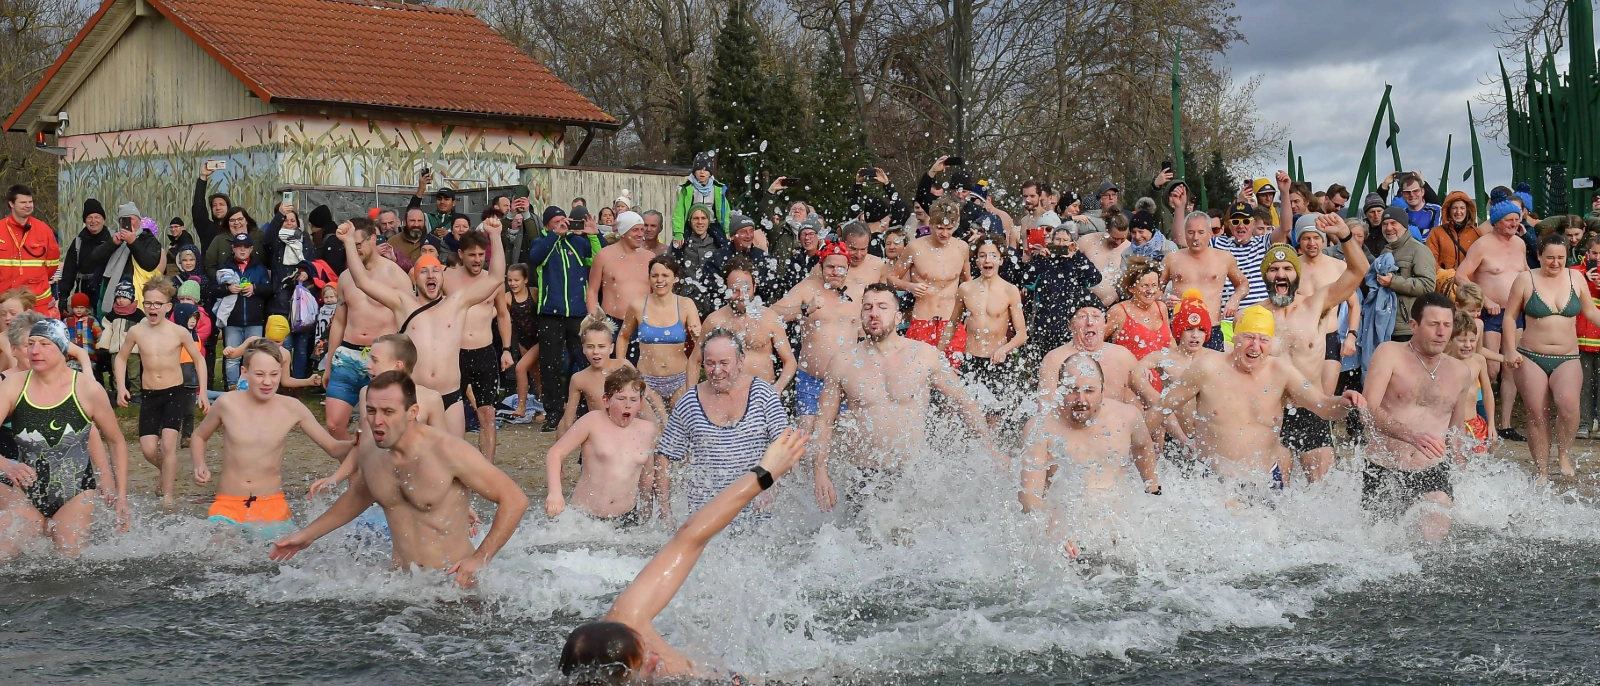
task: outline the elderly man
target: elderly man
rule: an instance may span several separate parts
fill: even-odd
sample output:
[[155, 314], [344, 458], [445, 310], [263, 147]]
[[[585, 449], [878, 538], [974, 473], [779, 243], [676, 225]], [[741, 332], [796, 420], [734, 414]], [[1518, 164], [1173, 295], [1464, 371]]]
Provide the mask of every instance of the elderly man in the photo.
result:
[[[1416, 298], [1435, 291], [1436, 281], [1436, 264], [1432, 253], [1422, 242], [1417, 240], [1408, 224], [1409, 220], [1406, 210], [1393, 206], [1386, 208], [1380, 228], [1386, 241], [1382, 254], [1392, 254], [1398, 271], [1391, 274], [1381, 274], [1376, 277], [1377, 283], [1394, 291], [1398, 297], [1398, 312], [1408, 312]], [[1413, 335], [1408, 322], [1397, 317], [1391, 341], [1408, 342]]]
[[711, 312], [725, 305], [727, 300], [723, 287], [723, 267], [729, 258], [736, 255], [746, 257], [755, 267], [756, 294], [771, 302], [776, 284], [766, 252], [755, 246], [755, 222], [749, 217], [736, 212], [729, 217], [729, 243], [711, 253], [702, 265], [698, 277], [700, 283], [708, 286], [702, 293], [703, 302], [697, 302], [703, 312]]
[[[1186, 216], [1181, 228], [1187, 247], [1168, 255], [1163, 261], [1162, 281], [1167, 290], [1175, 296], [1191, 289], [1199, 291], [1211, 322], [1219, 322], [1232, 319], [1248, 292], [1248, 279], [1231, 253], [1213, 247], [1211, 240], [1210, 217], [1202, 212], [1193, 212]], [[1224, 349], [1221, 327], [1213, 324], [1205, 342], [1205, 347], [1220, 352]], [[1231, 286], [1233, 292], [1231, 297], [1224, 301], [1222, 292]], [[1169, 298], [1169, 304], [1177, 304], [1175, 298]]]

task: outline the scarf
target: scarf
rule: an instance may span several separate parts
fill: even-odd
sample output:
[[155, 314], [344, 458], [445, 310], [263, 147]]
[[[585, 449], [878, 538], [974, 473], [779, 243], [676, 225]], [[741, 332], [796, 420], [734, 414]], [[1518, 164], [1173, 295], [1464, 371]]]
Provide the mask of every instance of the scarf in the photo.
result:
[[303, 238], [305, 234], [302, 230], [295, 229], [279, 228], [278, 236], [284, 247], [282, 261], [284, 267], [298, 267], [304, 260]]
[[688, 176], [688, 181], [695, 192], [708, 198], [714, 198], [714, 187], [715, 183], [714, 178], [710, 180], [704, 185], [700, 184], [696, 178], [692, 174]]

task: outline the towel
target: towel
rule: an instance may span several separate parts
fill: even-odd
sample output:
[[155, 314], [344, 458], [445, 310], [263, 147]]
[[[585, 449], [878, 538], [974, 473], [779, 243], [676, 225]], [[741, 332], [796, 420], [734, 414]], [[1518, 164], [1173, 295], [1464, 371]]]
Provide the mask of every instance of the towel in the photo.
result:
[[[219, 298], [214, 307], [218, 324], [225, 327], [232, 310], [236, 305], [239, 294], [230, 294], [224, 297]], [[217, 271], [216, 278], [219, 286], [236, 285], [240, 283], [240, 276], [235, 270], [223, 268]]]
[[1398, 298], [1394, 291], [1377, 283], [1377, 276], [1384, 274], [1394, 274], [1399, 270], [1391, 253], [1385, 253], [1374, 260], [1366, 277], [1361, 300], [1361, 318], [1357, 335], [1358, 347], [1356, 355], [1361, 370], [1367, 369], [1371, 358], [1378, 346], [1390, 340], [1393, 334], [1397, 316]]

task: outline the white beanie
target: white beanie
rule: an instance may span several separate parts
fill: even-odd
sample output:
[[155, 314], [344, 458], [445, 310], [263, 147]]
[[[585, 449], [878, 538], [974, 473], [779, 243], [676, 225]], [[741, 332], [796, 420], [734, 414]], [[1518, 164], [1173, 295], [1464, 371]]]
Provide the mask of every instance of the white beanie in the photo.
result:
[[627, 232], [636, 226], [643, 223], [642, 215], [630, 210], [621, 213], [615, 218], [614, 223], [615, 232], [620, 235]]
[[621, 203], [626, 207], [630, 209], [633, 207], [633, 204], [629, 190], [623, 189], [620, 196], [614, 200], [613, 205], [617, 203]]

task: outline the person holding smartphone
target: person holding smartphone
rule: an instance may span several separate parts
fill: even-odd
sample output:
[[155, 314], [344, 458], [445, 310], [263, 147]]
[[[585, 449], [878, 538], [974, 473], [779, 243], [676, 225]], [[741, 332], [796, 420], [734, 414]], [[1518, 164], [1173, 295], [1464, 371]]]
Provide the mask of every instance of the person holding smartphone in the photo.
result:
[[1030, 347], [1043, 351], [1052, 350], [1066, 343], [1070, 337], [1070, 325], [1074, 313], [1083, 306], [1094, 305], [1100, 301], [1092, 290], [1103, 278], [1100, 271], [1076, 245], [1077, 237], [1071, 225], [1057, 227], [1051, 232], [1048, 244], [1027, 247], [1031, 254], [1030, 267], [1038, 277], [1034, 291], [1033, 319], [1029, 326]]

